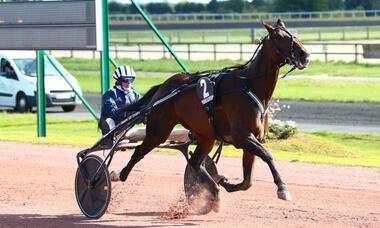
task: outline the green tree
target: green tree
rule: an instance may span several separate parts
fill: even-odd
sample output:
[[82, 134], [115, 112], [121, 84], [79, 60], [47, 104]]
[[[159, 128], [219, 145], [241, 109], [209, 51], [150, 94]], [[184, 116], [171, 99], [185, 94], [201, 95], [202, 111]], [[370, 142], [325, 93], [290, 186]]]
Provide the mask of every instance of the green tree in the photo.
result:
[[252, 5], [256, 7], [266, 7], [264, 6], [268, 5], [267, 1], [265, 0], [253, 0], [249, 3]]
[[304, 4], [305, 10], [306, 11], [327, 11], [328, 9], [328, 1], [330, 0], [320, 0], [316, 1], [312, 0], [306, 0]]
[[164, 2], [160, 3], [148, 3], [145, 7], [148, 12], [152, 14], [159, 14], [172, 13], [173, 11], [169, 4], [167, 2]]
[[134, 14], [138, 13], [134, 6], [130, 4], [125, 4], [117, 2], [111, 1], [108, 6], [109, 6], [109, 10], [110, 14], [126, 14], [130, 13]]
[[207, 11], [214, 13], [217, 13], [219, 9], [219, 2], [216, 0], [211, 0], [206, 6]]
[[372, 10], [379, 9], [380, 7], [380, 0], [362, 0], [362, 4], [361, 4], [365, 10]]
[[345, 5], [344, 4], [344, 0], [329, 0], [328, 3], [328, 10], [344, 10]]
[[330, 0], [317, 0], [319, 1], [311, 0], [274, 0], [273, 4], [274, 4], [275, 11], [280, 12], [290, 12], [311, 11], [324, 11], [328, 10], [328, 1]]
[[109, 2], [108, 7], [109, 5], [109, 12], [112, 14], [123, 13], [124, 6], [122, 6], [124, 5], [117, 2]]
[[246, 1], [244, 0], [229, 0], [227, 4], [228, 10], [231, 10], [233, 12], [242, 13], [243, 11], [247, 6], [248, 5]]
[[187, 2], [183, 2], [175, 5], [175, 12], [178, 13], [196, 13], [200, 12], [205, 11], [206, 8], [204, 4], [199, 3]]
[[274, 0], [273, 2], [274, 10], [277, 12], [292, 12], [305, 11], [304, 2], [306, 1], [302, 0]]
[[345, 0], [345, 7], [347, 10], [351, 10], [356, 9], [359, 7], [360, 7], [362, 0]]

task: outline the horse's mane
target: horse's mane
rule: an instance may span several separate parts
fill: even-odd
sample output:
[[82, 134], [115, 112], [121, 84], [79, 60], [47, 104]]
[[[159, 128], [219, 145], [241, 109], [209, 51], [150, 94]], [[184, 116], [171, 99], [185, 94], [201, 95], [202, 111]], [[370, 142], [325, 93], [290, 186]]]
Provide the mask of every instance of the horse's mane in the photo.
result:
[[258, 46], [251, 58], [248, 61], [243, 64], [237, 64], [232, 66], [226, 67], [220, 70], [209, 70], [192, 73], [190, 73], [190, 75], [195, 76], [205, 77], [222, 73], [223, 72], [231, 72], [239, 70], [245, 69], [255, 60], [257, 56], [258, 50], [260, 50], [261, 44], [262, 46], [262, 41], [261, 41]]

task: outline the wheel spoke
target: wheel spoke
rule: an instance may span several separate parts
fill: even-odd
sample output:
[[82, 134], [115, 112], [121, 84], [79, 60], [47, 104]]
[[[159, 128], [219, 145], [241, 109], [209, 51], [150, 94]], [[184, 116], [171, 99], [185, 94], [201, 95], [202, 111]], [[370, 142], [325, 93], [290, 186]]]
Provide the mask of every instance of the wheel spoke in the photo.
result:
[[81, 175], [85, 181], [85, 182], [89, 182], [90, 180], [89, 175], [88, 177], [88, 173], [85, 166], [83, 165], [81, 165], [80, 169], [80, 173]]
[[99, 202], [103, 203], [107, 201], [107, 193], [106, 195], [102, 195], [96, 194], [98, 195], [92, 195], [92, 201], [95, 202]]
[[105, 175], [103, 175], [103, 172], [100, 172], [95, 178], [92, 184], [94, 187], [97, 187], [102, 184], [106, 181]]
[[78, 195], [79, 201], [82, 202], [83, 202], [83, 200], [88, 190], [88, 188], [86, 188], [82, 190]]

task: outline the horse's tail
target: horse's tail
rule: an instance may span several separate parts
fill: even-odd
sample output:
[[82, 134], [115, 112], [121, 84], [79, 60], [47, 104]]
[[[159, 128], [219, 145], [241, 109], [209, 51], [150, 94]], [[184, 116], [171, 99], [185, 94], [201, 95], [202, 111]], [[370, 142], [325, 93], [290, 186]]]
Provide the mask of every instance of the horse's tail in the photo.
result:
[[137, 111], [141, 109], [141, 107], [145, 106], [146, 105], [150, 102], [154, 95], [157, 91], [161, 84], [154, 86], [148, 90], [148, 92], [140, 99], [136, 102], [127, 106], [124, 110], [127, 111]]

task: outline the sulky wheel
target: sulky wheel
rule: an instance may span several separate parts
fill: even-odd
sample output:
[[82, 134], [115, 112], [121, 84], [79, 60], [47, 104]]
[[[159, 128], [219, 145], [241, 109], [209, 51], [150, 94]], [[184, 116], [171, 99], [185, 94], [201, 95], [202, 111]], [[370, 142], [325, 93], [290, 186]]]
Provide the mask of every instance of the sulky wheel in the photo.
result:
[[[210, 191], [207, 182], [202, 181], [200, 177], [188, 163], [185, 170], [184, 179], [184, 187], [187, 200], [190, 206], [194, 213], [199, 214], [206, 214], [213, 210], [217, 211], [219, 202], [219, 191], [215, 195]], [[217, 179], [218, 173], [215, 163], [210, 157], [207, 157], [204, 164], [207, 170], [211, 177], [215, 180]]]
[[[95, 155], [89, 155], [83, 159], [78, 168], [76, 173], [75, 182], [75, 191], [77, 202], [83, 214], [87, 217], [92, 219], [96, 219], [101, 217], [105, 212], [109, 204], [111, 196], [111, 183], [109, 173], [107, 168], [105, 165], [101, 166], [102, 162], [103, 162], [101, 158]], [[95, 175], [98, 169], [100, 170], [95, 177]]]

